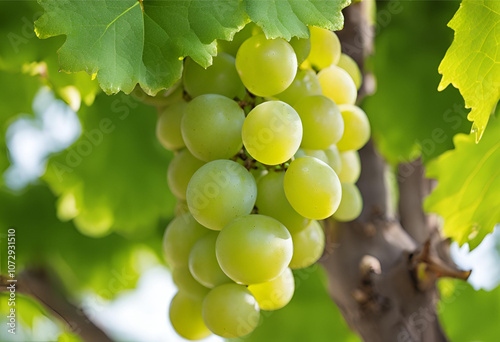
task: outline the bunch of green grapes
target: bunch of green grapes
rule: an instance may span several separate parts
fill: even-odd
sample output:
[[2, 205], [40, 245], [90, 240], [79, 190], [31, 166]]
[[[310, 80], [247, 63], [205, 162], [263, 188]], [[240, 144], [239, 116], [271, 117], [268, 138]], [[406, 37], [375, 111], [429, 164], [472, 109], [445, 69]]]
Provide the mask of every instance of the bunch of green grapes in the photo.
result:
[[334, 32], [312, 27], [310, 39], [267, 39], [260, 29], [252, 24], [235, 36], [232, 42], [223, 42], [211, 67], [204, 69], [190, 59], [185, 61], [182, 82], [165, 97], [166, 107], [160, 111], [156, 135], [162, 146], [176, 153], [167, 171], [168, 187], [178, 199], [175, 217], [166, 229], [163, 244], [166, 259], [173, 272], [173, 279], [179, 290], [170, 304], [169, 314], [172, 325], [182, 337], [193, 340], [202, 339], [213, 333], [226, 338], [241, 337], [251, 332], [258, 326], [261, 310], [276, 310], [285, 306], [292, 298], [295, 288], [293, 270], [311, 266], [323, 255], [325, 239], [320, 220], [332, 217], [341, 221], [353, 220], [361, 213], [362, 199], [355, 184], [361, 171], [357, 151], [368, 141], [370, 128], [365, 112], [354, 105], [361, 80], [361, 74], [355, 62], [341, 52], [340, 43]]

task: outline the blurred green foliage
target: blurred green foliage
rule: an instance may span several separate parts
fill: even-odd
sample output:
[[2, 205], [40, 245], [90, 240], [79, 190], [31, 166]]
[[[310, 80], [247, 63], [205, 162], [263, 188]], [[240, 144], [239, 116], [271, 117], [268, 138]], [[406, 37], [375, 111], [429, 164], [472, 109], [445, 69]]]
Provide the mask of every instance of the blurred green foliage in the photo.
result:
[[132, 97], [122, 94], [111, 97], [101, 93], [92, 106], [80, 109], [79, 114], [83, 128], [82, 136], [70, 148], [55, 156], [49, 162], [46, 173], [43, 178], [60, 198], [58, 204], [58, 216], [62, 219], [73, 219], [78, 229], [89, 236], [103, 236], [114, 230], [129, 236], [148, 236], [160, 217], [172, 218], [175, 200], [167, 186], [166, 173], [168, 162], [174, 156], [159, 145], [155, 136], [156, 109], [145, 105]]

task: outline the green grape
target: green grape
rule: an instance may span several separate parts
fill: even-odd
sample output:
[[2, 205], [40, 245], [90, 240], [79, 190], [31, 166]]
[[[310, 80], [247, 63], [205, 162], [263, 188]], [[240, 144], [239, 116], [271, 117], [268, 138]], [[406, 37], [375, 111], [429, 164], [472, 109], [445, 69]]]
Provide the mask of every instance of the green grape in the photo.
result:
[[291, 206], [286, 198], [283, 185], [284, 172], [275, 172], [271, 171], [260, 179], [257, 184], [257, 196], [256, 205], [260, 214], [266, 215], [274, 218], [281, 222], [290, 232], [296, 232], [302, 230], [309, 224], [310, 220], [298, 214]]
[[236, 68], [245, 87], [252, 93], [258, 96], [266, 97], [275, 95], [285, 90], [292, 82], [295, 77], [297, 70], [297, 58], [293, 49], [288, 42], [280, 38], [267, 40], [265, 34], [259, 34], [248, 39], [241, 45], [236, 56]]
[[311, 42], [309, 38], [303, 39], [295, 37], [294, 37], [290, 39], [289, 43], [292, 47], [293, 48], [297, 58], [297, 61], [298, 65], [302, 64], [307, 58], [309, 55], [311, 48]]
[[344, 131], [344, 122], [338, 106], [330, 98], [320, 95], [304, 97], [294, 104], [294, 108], [300, 116], [303, 128], [303, 136], [301, 144], [302, 148], [321, 150], [325, 149], [339, 141]]
[[207, 161], [231, 158], [242, 148], [241, 131], [245, 116], [244, 112], [235, 101], [223, 96], [214, 94], [205, 94], [197, 97], [190, 102], [186, 108], [184, 116], [182, 120], [181, 127], [182, 135], [187, 147], [194, 156], [200, 160]]
[[231, 221], [219, 234], [216, 245], [216, 254], [219, 264], [224, 272], [234, 281], [244, 284], [254, 284], [269, 281], [279, 276], [287, 267], [291, 259], [293, 252], [291, 236], [287, 229], [277, 219], [262, 215], [246, 215]]
[[277, 310], [284, 307], [289, 303], [293, 296], [295, 288], [294, 276], [290, 268], [287, 268], [279, 277], [267, 282], [248, 286], [248, 289], [255, 298], [261, 310]]
[[186, 192], [188, 184], [192, 176], [199, 168], [206, 163], [196, 158], [190, 153], [188, 149], [184, 149], [173, 158], [168, 168], [167, 175], [168, 186], [174, 195], [182, 200], [186, 200]]
[[345, 222], [351, 221], [357, 218], [361, 213], [363, 205], [362, 198], [358, 188], [355, 184], [349, 183], [342, 183], [342, 198], [339, 207], [332, 217], [338, 221]]
[[341, 184], [336, 174], [330, 166], [316, 158], [307, 156], [293, 160], [290, 164], [284, 178], [284, 188], [286, 196], [290, 204], [298, 213], [307, 218], [314, 219], [324, 219], [330, 216], [337, 210], [341, 197]]
[[187, 267], [188, 263], [189, 254], [192, 247], [198, 239], [209, 232], [208, 230], [197, 222], [190, 213], [186, 213], [173, 219], [167, 227], [163, 241], [163, 248], [166, 260], [171, 267]]
[[221, 53], [214, 57], [211, 66], [205, 69], [191, 59], [187, 58], [184, 65], [183, 78], [184, 90], [193, 98], [205, 94], [217, 94], [225, 96], [232, 99], [237, 97], [242, 99], [245, 94], [245, 89], [236, 70], [234, 57], [225, 53]]
[[308, 69], [306, 70], [299, 70], [294, 80], [290, 86], [285, 90], [281, 93], [275, 95], [276, 98], [293, 106], [296, 102], [304, 97], [308, 96], [317, 95], [321, 95], [322, 93], [321, 87], [318, 78], [316, 74], [313, 70]]
[[187, 103], [183, 99], [166, 107], [159, 116], [156, 127], [156, 134], [157, 138], [162, 145], [164, 147], [169, 150], [176, 150], [184, 147], [185, 145], [182, 137], [181, 128], [181, 122]]
[[318, 159], [328, 164], [328, 158], [325, 152], [326, 151], [320, 150], [304, 149], [300, 148], [295, 155], [295, 159], [307, 156], [313, 157]]
[[292, 237], [294, 249], [294, 253], [289, 266], [292, 269], [298, 269], [310, 266], [319, 260], [323, 253], [325, 245], [325, 238], [323, 230], [319, 222], [317, 221], [311, 221], [310, 225], [304, 230], [298, 233], [293, 234]]
[[193, 247], [189, 256], [189, 269], [194, 278], [205, 287], [212, 288], [231, 281], [225, 274], [220, 267], [216, 258], [215, 246], [218, 235], [215, 231], [210, 233], [198, 240]]
[[275, 165], [283, 163], [290, 159], [299, 148], [302, 137], [302, 126], [299, 115], [292, 107], [285, 103], [280, 101], [269, 101], [261, 104], [252, 109], [245, 120], [242, 131], [242, 135], [243, 143], [249, 154], [258, 161], [264, 164], [271, 165]]
[[342, 167], [342, 162], [341, 158], [340, 153], [336, 145], [331, 145], [324, 151], [327, 158], [327, 163], [336, 173], [339, 177], [340, 180], [339, 172], [340, 174]]
[[357, 93], [356, 85], [348, 73], [343, 69], [335, 65], [332, 65], [318, 72], [318, 78], [324, 95], [334, 101], [337, 105], [346, 104], [352, 104], [356, 103]]
[[178, 292], [171, 301], [169, 312], [169, 317], [173, 327], [178, 334], [184, 338], [190, 340], [199, 340], [207, 337], [212, 334], [203, 321], [202, 312], [202, 307], [203, 303], [201, 299], [196, 299], [188, 296], [181, 292]]
[[211, 290], [204, 300], [202, 310], [203, 319], [206, 325], [213, 333], [226, 338], [233, 338], [245, 336], [254, 330], [258, 325], [260, 318], [260, 311], [257, 302], [248, 289], [244, 286], [232, 283], [221, 285]]
[[340, 151], [357, 150], [364, 146], [368, 142], [370, 135], [370, 124], [367, 116], [361, 108], [353, 105], [341, 105], [340, 108], [345, 125], [344, 134], [337, 145]]
[[351, 57], [347, 55], [342, 53], [340, 57], [340, 59], [337, 65], [349, 73], [355, 84], [358, 91], [360, 87], [362, 82], [362, 75], [358, 65], [357, 64]]
[[189, 211], [188, 206], [186, 201], [181, 199], [177, 199], [177, 200], [174, 212], [175, 216], [179, 216], [185, 213], [188, 213]]
[[205, 226], [213, 230], [220, 230], [227, 224], [234, 219], [240, 216], [249, 214], [252, 210], [254, 206], [257, 194], [257, 188], [255, 180], [251, 174], [242, 166], [235, 162], [228, 160], [217, 160], [208, 163], [201, 167], [192, 177], [187, 190], [187, 201], [189, 209], [196, 220]]
[[341, 54], [341, 47], [340, 42], [337, 36], [334, 32], [324, 29], [316, 27], [309, 27], [310, 32], [311, 48], [307, 61], [313, 66], [320, 70], [338, 62]]
[[250, 22], [243, 27], [240, 31], [234, 34], [231, 41], [222, 40], [218, 40], [217, 43], [218, 53], [226, 53], [234, 57], [235, 57], [238, 50], [242, 43], [253, 35], [254, 35], [254, 29], [258, 27], [252, 22]]
[[198, 282], [192, 275], [188, 267], [175, 267], [172, 272], [172, 276], [174, 284], [178, 287], [179, 291], [189, 296], [194, 298], [203, 299], [209, 291], [209, 289]]
[[338, 177], [342, 183], [355, 183], [359, 178], [361, 170], [361, 165], [358, 151], [345, 151], [340, 153], [340, 155], [342, 166], [340, 173], [338, 173]]

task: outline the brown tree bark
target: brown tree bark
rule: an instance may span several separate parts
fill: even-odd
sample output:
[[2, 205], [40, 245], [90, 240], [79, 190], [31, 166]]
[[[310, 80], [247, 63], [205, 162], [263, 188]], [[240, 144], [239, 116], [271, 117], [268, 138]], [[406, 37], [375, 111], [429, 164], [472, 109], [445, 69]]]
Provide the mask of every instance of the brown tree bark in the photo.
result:
[[[432, 181], [424, 179], [424, 168], [419, 160], [406, 164], [401, 164], [398, 169], [399, 201], [396, 211], [392, 209], [397, 205], [392, 205], [386, 181], [387, 165], [377, 152], [371, 140], [360, 152], [362, 171], [357, 184], [363, 196], [364, 208], [359, 218], [352, 222], [338, 223], [331, 220], [325, 222], [327, 244], [322, 263], [328, 273], [330, 295], [340, 309], [349, 326], [366, 342], [403, 342], [412, 341], [439, 342], [447, 340], [438, 320], [436, 306], [439, 296], [436, 286], [436, 279], [445, 276], [466, 279], [471, 272], [460, 271], [451, 259], [449, 252], [449, 242], [441, 238], [436, 219], [425, 215], [422, 208], [422, 201], [432, 187]], [[355, 59], [362, 68], [367, 54], [372, 53], [373, 29], [366, 18], [365, 2], [350, 5], [345, 11], [345, 27], [339, 34], [345, 52]], [[360, 98], [373, 92], [372, 78], [368, 75], [359, 93]]]

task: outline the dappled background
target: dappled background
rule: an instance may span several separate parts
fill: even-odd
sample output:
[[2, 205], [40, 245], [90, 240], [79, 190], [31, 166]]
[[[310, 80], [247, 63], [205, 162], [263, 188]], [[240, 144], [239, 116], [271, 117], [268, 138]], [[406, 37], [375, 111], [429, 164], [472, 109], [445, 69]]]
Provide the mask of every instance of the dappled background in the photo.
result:
[[[1, 272], [6, 273], [6, 243], [4, 237], [8, 228], [15, 227], [18, 276], [25, 272], [44, 275], [51, 293], [83, 309], [82, 317], [87, 317], [116, 341], [181, 341], [170, 326], [167, 317], [168, 305], [176, 290], [161, 251], [162, 234], [175, 212], [175, 199], [167, 187], [166, 170], [173, 155], [161, 147], [155, 136], [157, 108], [143, 104], [137, 97], [123, 95], [108, 96], [100, 92], [97, 82], [85, 73], [67, 74], [58, 71], [57, 50], [64, 41], [64, 36], [40, 41], [33, 32], [33, 21], [41, 15], [41, 8], [33, 1], [2, 1], [0, 6], [0, 132], [3, 137], [0, 141], [0, 226], [2, 237], [0, 249]], [[452, 137], [457, 133], [470, 131], [463, 100], [458, 91], [451, 87], [440, 93], [436, 90], [440, 79], [437, 68], [453, 38], [453, 31], [445, 26], [459, 7], [456, 1], [403, 1], [394, 6], [387, 1], [378, 3], [378, 12], [373, 15], [377, 36], [374, 55], [366, 64], [376, 77], [377, 91], [362, 104], [370, 118], [375, 142], [387, 160], [394, 164], [421, 156], [425, 162], [453, 147]], [[445, 329], [452, 341], [495, 341], [498, 336], [496, 325], [500, 320], [500, 232], [486, 238], [471, 254], [466, 246], [452, 245], [452, 253], [457, 263], [465, 269], [474, 269], [468, 283], [444, 279], [440, 281], [441, 299], [438, 310]], [[326, 275], [319, 265], [295, 272], [297, 288], [292, 302], [280, 311], [263, 313], [260, 328], [243, 340], [252, 341], [359, 341], [348, 328], [335, 305], [328, 296]], [[19, 323], [17, 335], [7, 334], [6, 317], [9, 308], [4, 294], [0, 294], [0, 341], [79, 341], [62, 312], [52, 312], [42, 303], [19, 291], [17, 305]], [[443, 131], [438, 140], [434, 138], [436, 129]], [[498, 123], [492, 121], [490, 129], [494, 130]]]

